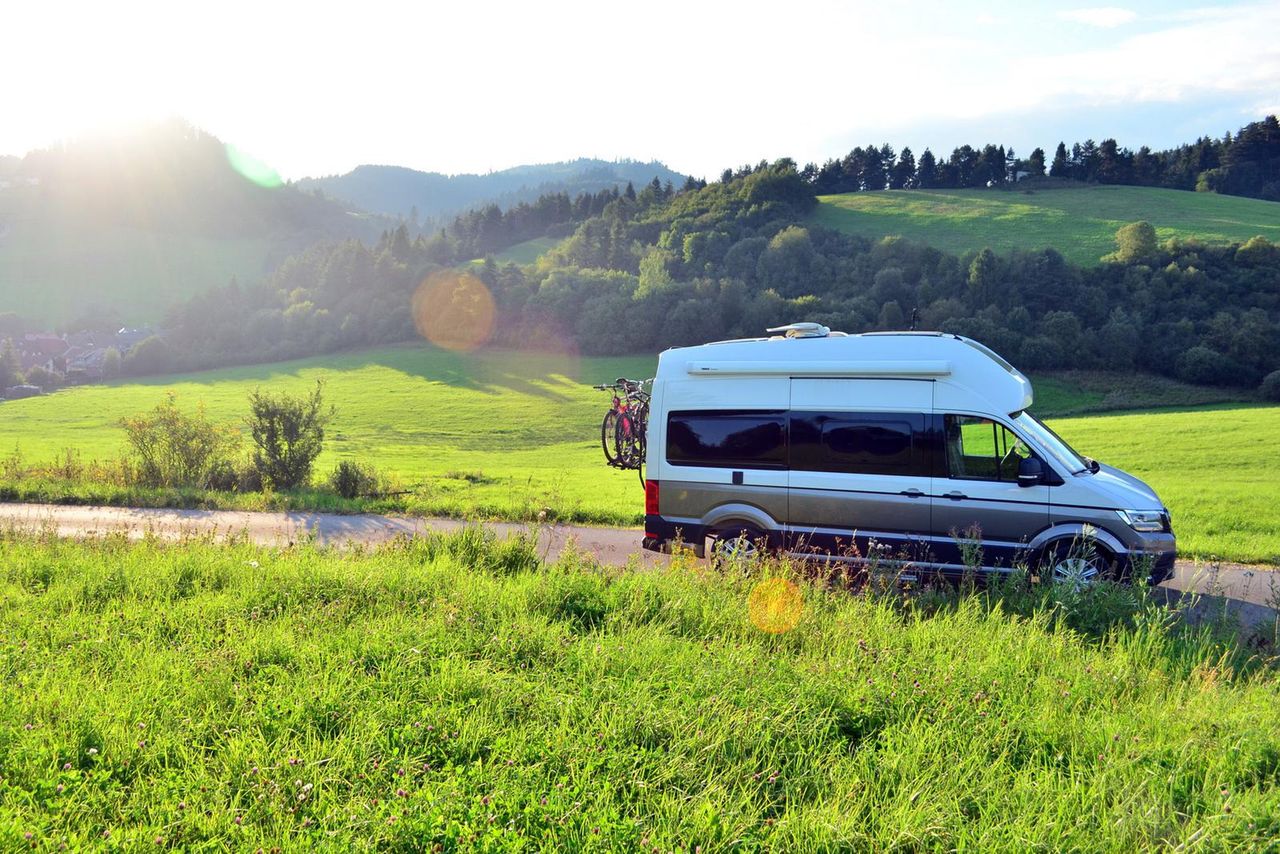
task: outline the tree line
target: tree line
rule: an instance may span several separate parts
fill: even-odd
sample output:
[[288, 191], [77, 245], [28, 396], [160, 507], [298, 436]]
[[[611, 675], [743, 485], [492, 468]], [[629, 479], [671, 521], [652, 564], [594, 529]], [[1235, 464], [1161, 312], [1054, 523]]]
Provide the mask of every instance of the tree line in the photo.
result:
[[927, 148], [917, 158], [909, 147], [897, 153], [891, 145], [856, 147], [843, 157], [831, 159], [820, 165], [808, 163], [800, 174], [820, 195], [890, 189], [948, 189], [993, 187], [1011, 184], [1025, 178], [1060, 178], [1093, 183], [1144, 186], [1214, 192], [1280, 201], [1280, 124], [1274, 114], [1218, 139], [1207, 137], [1168, 150], [1154, 151], [1145, 145], [1134, 151], [1121, 146], [1112, 137], [1099, 143], [1091, 139], [1067, 145], [1060, 141], [1050, 158], [1042, 148], [1035, 148], [1026, 159], [1002, 145], [958, 146], [943, 160]]

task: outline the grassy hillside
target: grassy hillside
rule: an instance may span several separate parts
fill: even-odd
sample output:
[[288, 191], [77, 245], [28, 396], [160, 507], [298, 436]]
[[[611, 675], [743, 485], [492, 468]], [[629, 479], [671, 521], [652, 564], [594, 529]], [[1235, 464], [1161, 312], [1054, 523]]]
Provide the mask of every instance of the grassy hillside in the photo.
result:
[[889, 191], [821, 196], [812, 221], [828, 227], [873, 238], [897, 234], [956, 254], [988, 247], [998, 251], [1052, 247], [1077, 264], [1092, 264], [1114, 249], [1114, 233], [1122, 225], [1142, 219], [1153, 223], [1160, 238], [1195, 236], [1210, 242], [1242, 242], [1258, 234], [1280, 242], [1280, 203], [1238, 197], [1141, 187], [1090, 186], [1061, 189], [1013, 190], [965, 190]]
[[0, 310], [17, 312], [34, 323], [56, 324], [110, 309], [127, 324], [161, 321], [166, 307], [173, 301], [208, 288], [225, 286], [233, 276], [243, 283], [258, 282], [274, 265], [271, 241], [262, 237], [215, 237], [185, 234], [167, 234], [131, 227], [108, 227], [76, 232], [34, 223], [16, 222], [0, 239]]
[[[214, 418], [235, 422], [244, 416], [246, 392], [258, 386], [302, 392], [321, 377], [337, 412], [319, 468], [323, 474], [343, 457], [372, 462], [421, 492], [419, 506], [430, 512], [525, 518], [548, 506], [569, 517], [635, 525], [641, 519], [641, 492], [635, 474], [605, 468], [599, 445], [599, 424], [609, 398], [587, 386], [619, 376], [648, 377], [655, 370], [652, 358], [598, 359], [507, 353], [465, 356], [423, 348], [399, 348], [64, 391], [46, 397], [0, 403], [0, 456], [19, 448], [27, 460], [52, 459], [68, 447], [79, 448], [84, 458], [106, 459], [122, 451], [121, 417], [151, 408], [171, 389], [187, 407], [203, 401]], [[1052, 425], [1083, 452], [1132, 471], [1150, 482], [1171, 507], [1184, 552], [1244, 561], [1280, 562], [1280, 508], [1274, 501], [1274, 475], [1257, 461], [1280, 454], [1280, 407], [1217, 408], [1194, 411], [1156, 411], [1141, 415], [1099, 415], [1051, 419]], [[1038, 413], [1049, 415], [1125, 405], [1134, 408], [1174, 401], [1205, 403], [1215, 394], [1167, 383], [1146, 397], [1124, 377], [1107, 385], [1101, 375], [1063, 375], [1039, 383]]]
[[322, 240], [375, 237], [387, 224], [378, 217], [350, 213], [342, 206], [282, 184], [274, 172], [233, 147], [174, 119], [120, 133], [88, 137], [26, 156], [12, 185], [0, 188], [0, 312], [15, 311], [36, 325], [55, 325], [88, 315], [108, 315], [130, 324], [161, 320], [171, 303], [237, 277], [243, 284], [256, 283], [286, 257]]
[[1164, 605], [1126, 590], [1061, 591], [856, 595], [751, 567], [724, 576], [682, 565], [641, 572], [600, 569], [573, 559], [543, 566], [528, 544], [488, 544], [472, 533], [362, 552], [212, 546], [42, 541], [0, 534], [0, 696], [0, 849], [521, 851], [1072, 850], [1270, 850], [1280, 829], [1280, 682], [1242, 647], [1179, 629]]

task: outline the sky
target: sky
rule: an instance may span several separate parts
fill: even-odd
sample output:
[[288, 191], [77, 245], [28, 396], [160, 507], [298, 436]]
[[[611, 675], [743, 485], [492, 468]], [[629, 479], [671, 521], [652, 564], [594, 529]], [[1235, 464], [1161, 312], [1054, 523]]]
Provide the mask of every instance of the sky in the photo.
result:
[[1139, 2], [1113, 6], [1025, 1], [1013, 4], [807, 0], [768, 4], [695, 0], [393, 3], [371, 0], [349, 3], [220, 0], [216, 3], [23, 0], [0, 11], [5, 40], [0, 61], [0, 154], [18, 154], [90, 132], [178, 115], [275, 167], [287, 179], [344, 172], [361, 163], [386, 163], [445, 173], [474, 172], [582, 157], [657, 159], [682, 172], [713, 178], [726, 167], [784, 156], [818, 163], [858, 145], [889, 143], [945, 151], [958, 144], [1004, 143], [1027, 155], [1033, 147], [1113, 135], [1124, 145], [1162, 147], [1224, 132], [1280, 110], [1280, 3]]

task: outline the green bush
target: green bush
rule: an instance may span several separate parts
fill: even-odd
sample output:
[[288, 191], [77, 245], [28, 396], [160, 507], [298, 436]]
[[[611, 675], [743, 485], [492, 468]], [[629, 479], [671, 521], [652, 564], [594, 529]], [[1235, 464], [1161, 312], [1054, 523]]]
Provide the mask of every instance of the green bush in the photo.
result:
[[1265, 400], [1280, 402], [1280, 369], [1270, 373], [1264, 378], [1260, 386], [1260, 393]]
[[329, 485], [340, 496], [347, 499], [352, 499], [373, 494], [379, 490], [379, 476], [372, 467], [355, 461], [342, 460], [330, 475]]
[[248, 426], [255, 449], [253, 458], [254, 464], [264, 484], [276, 490], [288, 491], [310, 483], [314, 461], [323, 448], [324, 428], [333, 412], [323, 409], [323, 383], [318, 380], [314, 391], [308, 396], [298, 397], [283, 393], [275, 395], [256, 390], [249, 395], [250, 409]]
[[204, 487], [213, 469], [232, 458], [239, 444], [239, 433], [231, 426], [215, 424], [207, 416], [202, 402], [193, 413], [185, 413], [177, 407], [175, 394], [169, 393], [164, 401], [149, 412], [122, 419], [120, 425], [124, 430], [130, 451], [132, 475], [138, 485], [157, 487]]

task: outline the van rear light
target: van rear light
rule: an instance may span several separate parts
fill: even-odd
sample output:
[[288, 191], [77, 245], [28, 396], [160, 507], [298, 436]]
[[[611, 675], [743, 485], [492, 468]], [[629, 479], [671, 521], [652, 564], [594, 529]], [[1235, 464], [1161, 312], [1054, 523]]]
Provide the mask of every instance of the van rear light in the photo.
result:
[[645, 480], [645, 515], [658, 515], [659, 511], [659, 482], [655, 480]]

